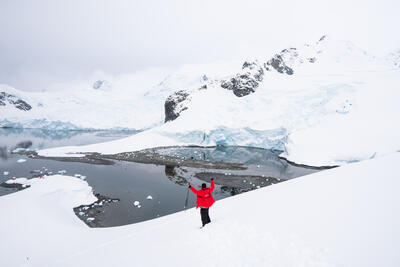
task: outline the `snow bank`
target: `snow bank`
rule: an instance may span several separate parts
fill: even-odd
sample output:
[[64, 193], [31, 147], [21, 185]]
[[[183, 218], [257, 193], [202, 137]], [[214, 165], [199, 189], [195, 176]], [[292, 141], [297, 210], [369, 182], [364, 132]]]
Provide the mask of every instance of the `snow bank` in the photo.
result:
[[18, 178], [14, 180], [9, 180], [5, 183], [17, 183], [31, 187], [18, 192], [0, 197], [0, 210], [3, 212], [0, 220], [0, 234], [1, 238], [0, 247], [2, 254], [0, 261], [0, 266], [19, 266], [30, 263], [31, 261], [40, 259], [41, 266], [45, 266], [47, 260], [54, 260], [78, 248], [83, 248], [88, 245], [88, 242], [79, 238], [80, 233], [84, 231], [87, 226], [74, 214], [73, 208], [82, 204], [89, 204], [97, 200], [93, 194], [92, 189], [86, 182], [76, 178], [67, 176], [56, 175], [40, 178], [27, 179], [25, 178]]
[[127, 226], [102, 229], [89, 229], [73, 215], [72, 207], [80, 202], [94, 201], [86, 182], [71, 177], [57, 176], [33, 180], [29, 189], [0, 198], [0, 207], [4, 216], [0, 222], [1, 250], [4, 256], [0, 258], [0, 266], [16, 266], [24, 264], [34, 266], [206, 266], [400, 266], [399, 248], [400, 244], [399, 216], [400, 198], [398, 191], [400, 184], [397, 173], [397, 166], [400, 162], [400, 152], [389, 155], [317, 173], [225, 199], [216, 202], [209, 212], [213, 222], [201, 230], [199, 210], [192, 209], [149, 221]]

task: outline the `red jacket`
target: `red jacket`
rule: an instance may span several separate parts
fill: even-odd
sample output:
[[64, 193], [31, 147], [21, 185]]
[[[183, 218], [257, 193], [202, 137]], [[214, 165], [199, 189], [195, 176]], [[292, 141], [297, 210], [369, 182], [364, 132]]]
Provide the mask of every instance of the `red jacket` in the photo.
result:
[[213, 191], [215, 187], [214, 180], [211, 180], [211, 186], [212, 187], [199, 190], [196, 190], [193, 186], [189, 188], [193, 191], [191, 192], [195, 193], [197, 196], [197, 204], [196, 208], [200, 207], [207, 208], [211, 207], [215, 201], [211, 194]]

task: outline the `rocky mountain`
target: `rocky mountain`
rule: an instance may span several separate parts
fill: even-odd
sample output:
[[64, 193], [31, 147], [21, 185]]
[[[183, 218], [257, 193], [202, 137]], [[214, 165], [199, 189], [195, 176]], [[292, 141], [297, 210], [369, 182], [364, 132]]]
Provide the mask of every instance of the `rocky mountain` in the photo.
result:
[[[297, 101], [301, 102], [316, 101], [312, 109], [299, 108], [299, 115], [315, 111], [315, 105], [324, 104], [335, 98], [329, 109], [341, 114], [348, 114], [355, 105], [350, 91], [354, 86], [351, 80], [355, 72], [367, 73], [372, 70], [388, 68], [387, 61], [377, 60], [361, 49], [346, 41], [337, 41], [324, 36], [317, 41], [303, 45], [294, 45], [265, 57], [251, 60], [213, 62], [209, 64], [186, 65], [175, 69], [150, 69], [134, 73], [114, 76], [101, 74], [92, 77], [86, 81], [65, 84], [55, 91], [35, 92], [21, 91], [5, 85], [0, 85], [0, 127], [15, 127], [53, 129], [147, 129], [162, 125], [167, 122], [179, 121], [183, 114], [190, 114], [194, 119], [196, 111], [200, 116], [211, 116], [213, 120], [204, 120], [204, 122], [215, 121], [215, 126], [222, 126], [216, 133], [229, 131], [230, 127], [248, 126], [247, 132], [251, 132], [253, 127], [250, 121], [261, 124], [253, 118], [274, 116], [277, 109], [290, 111], [298, 102], [289, 103], [311, 88], [315, 89], [315, 96]], [[282, 92], [299, 87], [299, 94], [290, 98]], [[398, 58], [394, 52], [390, 62], [398, 62]], [[260, 114], [256, 116], [249, 111], [259, 110]], [[338, 97], [337, 90], [345, 92]], [[363, 83], [365, 78], [360, 78], [357, 82]], [[201, 139], [205, 134], [199, 132], [198, 135]]]
[[24, 111], [28, 111], [32, 109], [32, 106], [23, 100], [15, 96], [16, 95], [9, 94], [5, 92], [0, 92], [0, 106], [2, 106], [11, 105], [20, 110]]
[[[211, 83], [216, 84], [225, 89], [230, 90], [238, 97], [243, 97], [255, 92], [264, 78], [268, 73], [275, 72], [285, 75], [293, 75], [296, 68], [304, 64], [315, 63], [317, 60], [318, 54], [321, 54], [324, 44], [328, 40], [327, 36], [322, 36], [314, 45], [306, 44], [298, 49], [293, 47], [285, 49], [274, 55], [262, 64], [258, 60], [250, 61], [245, 61], [242, 66], [241, 71], [229, 78], [224, 80], [206, 80], [202, 88], [207, 90], [207, 86]], [[180, 90], [169, 95], [165, 103], [165, 122], [175, 120], [184, 111], [188, 109], [188, 104], [190, 101], [190, 94], [197, 91]]]

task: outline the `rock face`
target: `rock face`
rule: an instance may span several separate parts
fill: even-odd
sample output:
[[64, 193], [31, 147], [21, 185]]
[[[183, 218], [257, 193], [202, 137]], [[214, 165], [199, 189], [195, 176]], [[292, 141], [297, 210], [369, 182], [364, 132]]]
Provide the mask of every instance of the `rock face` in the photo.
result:
[[104, 89], [102, 90], [110, 89], [111, 87], [111, 83], [105, 80], [98, 80], [93, 83], [93, 89], [99, 90]]
[[285, 64], [285, 62], [280, 54], [276, 54], [275, 56], [266, 63], [265, 68], [268, 70], [270, 70], [269, 66], [270, 66], [280, 73], [291, 75], [293, 74], [293, 69], [289, 67]]
[[31, 105], [21, 99], [16, 97], [16, 96], [9, 94], [5, 92], [0, 92], [0, 106], [6, 106], [7, 102], [12, 105], [16, 108], [25, 111], [27, 111], [32, 109]]
[[223, 81], [220, 86], [226, 89], [232, 90], [235, 95], [239, 97], [245, 96], [251, 93], [255, 92], [255, 90], [259, 85], [259, 83], [263, 80], [264, 72], [263, 67], [259, 65], [257, 61], [251, 62], [245, 61], [242, 67], [242, 72], [238, 74], [234, 77], [227, 81]]
[[185, 110], [187, 109], [186, 102], [190, 101], [189, 95], [191, 94], [188, 91], [184, 90], [180, 90], [169, 96], [168, 97], [165, 102], [164, 106], [165, 112], [165, 122], [171, 121], [174, 120], [179, 117], [180, 113]]

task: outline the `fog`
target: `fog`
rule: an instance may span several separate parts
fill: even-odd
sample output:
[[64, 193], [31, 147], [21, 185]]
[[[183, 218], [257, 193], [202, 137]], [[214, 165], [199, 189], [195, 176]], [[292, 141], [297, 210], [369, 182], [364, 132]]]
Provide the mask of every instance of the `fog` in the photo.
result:
[[124, 0], [69, 0], [63, 1], [41, 0], [32, 1], [8, 0], [0, 0], [0, 83], [8, 84], [18, 89], [31, 91], [51, 88], [54, 83], [84, 80], [98, 70], [113, 75], [124, 73], [130, 73], [154, 67], [176, 67], [181, 65], [211, 62], [218, 60], [259, 57], [268, 57], [272, 53], [287, 46], [315, 41], [324, 34], [328, 34], [337, 39], [351, 40], [357, 45], [378, 56], [382, 56], [400, 47], [400, 36], [397, 28], [400, 23], [400, 1], [343, 0], [331, 1], [322, 0], [308, 1], [262, 1], [204, 0], [198, 1], [182, 0], [148, 0], [144, 1]]

